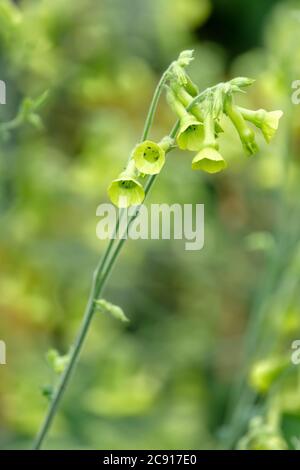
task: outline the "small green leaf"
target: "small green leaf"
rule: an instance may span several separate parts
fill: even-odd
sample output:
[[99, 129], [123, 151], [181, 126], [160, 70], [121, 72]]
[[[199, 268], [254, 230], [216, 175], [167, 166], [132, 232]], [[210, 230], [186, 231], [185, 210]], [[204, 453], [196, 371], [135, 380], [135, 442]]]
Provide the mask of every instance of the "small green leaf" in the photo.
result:
[[50, 349], [47, 353], [46, 357], [49, 364], [56, 374], [62, 374], [65, 369], [65, 368], [69, 361], [69, 355], [65, 355], [61, 356], [58, 352], [58, 351], [54, 349]]
[[33, 126], [39, 130], [43, 129], [43, 123], [41, 118], [38, 114], [34, 113], [30, 113], [28, 117], [28, 122], [30, 122]]
[[42, 394], [46, 399], [50, 401], [52, 399], [53, 393], [54, 391], [52, 386], [50, 385], [44, 385], [41, 389]]
[[49, 95], [49, 90], [46, 90], [39, 96], [33, 100], [32, 101], [32, 106], [34, 110], [38, 109], [39, 108], [44, 104], [47, 99]]
[[41, 127], [42, 123], [40, 118], [35, 111], [43, 105], [47, 98], [49, 94], [47, 90], [35, 99], [30, 98], [26, 96], [21, 103], [20, 108], [18, 114], [18, 118], [23, 122], [29, 122], [36, 127]]
[[129, 320], [126, 316], [124, 312], [120, 307], [109, 302], [104, 299], [99, 299], [101, 300], [95, 300], [95, 302], [99, 310], [100, 310], [104, 313], [108, 313], [112, 315], [115, 318], [123, 322], [128, 322]]

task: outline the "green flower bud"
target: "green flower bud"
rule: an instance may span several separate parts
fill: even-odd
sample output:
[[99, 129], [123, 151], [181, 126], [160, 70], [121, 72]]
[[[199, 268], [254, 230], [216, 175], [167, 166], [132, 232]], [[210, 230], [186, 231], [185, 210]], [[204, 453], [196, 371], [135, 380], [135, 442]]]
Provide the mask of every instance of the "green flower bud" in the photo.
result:
[[241, 112], [239, 111], [238, 107], [233, 104], [231, 99], [227, 99], [225, 106], [225, 111], [227, 115], [230, 119], [235, 127], [238, 133], [244, 148], [249, 155], [255, 154], [258, 150], [257, 144], [255, 140], [255, 134], [253, 130], [248, 127]]
[[134, 158], [136, 168], [142, 173], [151, 175], [158, 174], [161, 170], [165, 162], [165, 151], [162, 146], [156, 143], [149, 140], [146, 140], [135, 147], [132, 157]]
[[257, 127], [261, 129], [262, 132], [267, 143], [269, 143], [274, 136], [279, 126], [279, 122], [284, 113], [280, 110], [272, 111], [273, 112], [268, 112], [262, 109], [255, 111], [249, 110], [244, 108], [238, 107], [239, 110], [245, 119], [252, 123]]
[[194, 50], [185, 50], [181, 52], [177, 60], [177, 62], [181, 67], [185, 67], [189, 65], [191, 61], [195, 60], [194, 59], [193, 54], [194, 56]]
[[194, 158], [192, 162], [192, 170], [201, 170], [210, 173], [216, 173], [221, 171], [227, 167], [227, 164], [220, 153], [214, 148], [210, 147], [206, 147], [201, 150]]
[[229, 82], [234, 91], [235, 87], [236, 88], [238, 89], [247, 87], [252, 85], [255, 81], [255, 79], [253, 79], [246, 77], [236, 77]]
[[187, 111], [184, 106], [174, 93], [170, 90], [167, 95], [168, 102], [174, 111], [180, 119], [180, 123], [179, 130], [177, 134], [177, 143], [180, 149], [194, 151], [199, 149], [203, 140], [203, 124], [197, 120], [194, 116]]
[[140, 205], [144, 199], [145, 195], [143, 187], [136, 178], [135, 165], [134, 160], [131, 160], [128, 165], [125, 171], [121, 173], [117, 179], [113, 180], [108, 189], [108, 194], [112, 202], [119, 208], [125, 208], [136, 205]]

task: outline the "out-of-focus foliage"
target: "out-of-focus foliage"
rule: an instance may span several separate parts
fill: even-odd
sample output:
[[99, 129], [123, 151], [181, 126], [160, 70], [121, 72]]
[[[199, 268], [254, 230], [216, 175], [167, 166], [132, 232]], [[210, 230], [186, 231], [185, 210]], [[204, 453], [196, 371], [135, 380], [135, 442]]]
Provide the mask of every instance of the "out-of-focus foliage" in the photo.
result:
[[[191, 68], [192, 76], [202, 88], [239, 75], [251, 76], [257, 80], [243, 104], [252, 108], [285, 109], [279, 132], [270, 148], [261, 139], [259, 155], [246, 161], [233, 129], [227, 129], [221, 145], [229, 168], [220, 175], [202, 175], [190, 171], [190, 157], [172, 153], [150, 197], [151, 202], [205, 203], [205, 248], [199, 252], [187, 252], [180, 241], [128, 241], [108, 286], [104, 297], [123, 308], [131, 322], [120, 322], [100, 312], [96, 317], [86, 347], [47, 444], [48, 448], [219, 448], [231, 445], [247, 448], [295, 448], [300, 431], [299, 367], [289, 362], [292, 342], [300, 336], [299, 261], [299, 147], [300, 107], [291, 103], [291, 82], [300, 78], [299, 55], [300, 14], [296, 3], [269, 1], [267, 10], [260, 0], [250, 2], [238, 2], [241, 7], [223, 6], [232, 2], [201, 0], [26, 0], [18, 1], [0, 0], [0, 79], [7, 82], [7, 104], [0, 107], [1, 123], [14, 119], [24, 99], [34, 100], [49, 89], [48, 99], [38, 111], [44, 126], [38, 129], [27, 122], [16, 128], [0, 145], [0, 338], [7, 342], [7, 366], [0, 366], [0, 448], [28, 446], [42, 419], [55, 377], [45, 354], [50, 348], [67, 354], [85, 307], [92, 271], [106, 244], [96, 238], [96, 206], [107, 201], [106, 187], [126, 161], [129, 152], [141, 134], [147, 106], [161, 72], [184, 48], [194, 48], [197, 59]], [[154, 140], [168, 132], [173, 120], [162, 102], [153, 132]], [[283, 362], [288, 358], [288, 366], [278, 374], [256, 378], [266, 360]], [[234, 38], [239, 50], [223, 35], [228, 17], [241, 33]], [[255, 416], [260, 416], [261, 435], [257, 435]]]

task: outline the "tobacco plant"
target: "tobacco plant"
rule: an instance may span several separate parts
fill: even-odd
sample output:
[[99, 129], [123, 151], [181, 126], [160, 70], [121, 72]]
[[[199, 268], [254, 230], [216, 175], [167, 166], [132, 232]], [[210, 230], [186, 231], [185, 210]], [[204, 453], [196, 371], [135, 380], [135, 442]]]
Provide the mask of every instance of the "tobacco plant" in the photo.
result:
[[[244, 92], [255, 81], [246, 77], [238, 77], [226, 82], [218, 84], [201, 92], [185, 70], [193, 59], [193, 51], [187, 50], [180, 53], [178, 59], [171, 63], [162, 76], [154, 93], [146, 119], [141, 139], [133, 149], [124, 169], [111, 183], [108, 188], [108, 194], [111, 201], [120, 209], [115, 228], [106, 250], [94, 271], [90, 293], [83, 319], [77, 336], [68, 354], [61, 356], [54, 350], [49, 351], [47, 358], [59, 378], [55, 387], [44, 391], [50, 401], [48, 410], [34, 444], [34, 449], [40, 449], [49, 430], [75, 367], [95, 313], [107, 311], [121, 320], [127, 320], [121, 308], [101, 299], [102, 292], [127, 237], [116, 237], [125, 209], [130, 206], [134, 208], [125, 226], [125, 233], [139, 213], [139, 208], [148, 194], [165, 163], [167, 154], [176, 149], [193, 152], [191, 166], [193, 170], [200, 170], [212, 174], [225, 170], [228, 165], [219, 149], [219, 136], [223, 131], [221, 122], [224, 116], [228, 118], [236, 130], [246, 154], [250, 156], [258, 151], [254, 128], [260, 129], [266, 141], [270, 141], [276, 132], [282, 113], [281, 111], [250, 110], [240, 107], [236, 102], [236, 94]], [[168, 135], [155, 142], [149, 138], [158, 103], [163, 91], [166, 93], [166, 99], [171, 111], [175, 114], [176, 122]]]

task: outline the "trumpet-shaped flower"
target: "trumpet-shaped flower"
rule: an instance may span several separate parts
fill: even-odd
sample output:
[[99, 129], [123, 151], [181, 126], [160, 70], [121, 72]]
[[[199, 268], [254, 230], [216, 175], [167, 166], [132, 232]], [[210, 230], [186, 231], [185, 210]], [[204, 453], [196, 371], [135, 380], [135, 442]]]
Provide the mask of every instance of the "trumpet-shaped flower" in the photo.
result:
[[201, 170], [210, 173], [216, 173], [221, 171], [227, 167], [227, 163], [219, 152], [215, 148], [211, 147], [205, 147], [197, 153], [192, 162], [192, 169], [197, 170]]
[[134, 162], [135, 161], [131, 160], [126, 170], [120, 174], [118, 178], [112, 181], [108, 189], [108, 194], [111, 200], [117, 207], [122, 208], [126, 208], [130, 206], [139, 205], [143, 202], [145, 195], [143, 187], [140, 183], [135, 177]]
[[158, 144], [149, 140], [146, 140], [136, 146], [133, 152], [133, 160], [134, 158], [136, 168], [142, 173], [151, 175], [158, 174], [162, 168], [165, 162], [165, 151], [160, 144]]
[[180, 100], [173, 91], [170, 90], [167, 96], [169, 104], [174, 111], [180, 119], [180, 123], [179, 130], [177, 134], [177, 143], [180, 149], [187, 150], [195, 151], [200, 149], [203, 139], [203, 124], [193, 115], [188, 112], [185, 107]]
[[230, 119], [235, 127], [238, 133], [243, 146], [249, 155], [255, 154], [258, 150], [258, 146], [255, 139], [255, 134], [253, 130], [248, 127], [242, 114], [238, 107], [233, 104], [232, 101], [228, 99], [225, 105], [225, 110], [227, 115]]
[[270, 112], [265, 112], [265, 117], [261, 124], [261, 129], [266, 141], [269, 143], [274, 136], [277, 130], [279, 125], [279, 121], [283, 114], [284, 113], [281, 110]]
[[194, 151], [199, 149], [203, 140], [204, 135], [203, 130], [203, 124], [198, 121], [195, 117], [187, 113], [180, 119], [180, 126], [179, 131], [177, 135], [177, 143], [180, 149]]
[[218, 151], [218, 145], [215, 134], [215, 124], [213, 116], [210, 108], [208, 104], [208, 106], [204, 120], [204, 139], [203, 143], [202, 148], [197, 154], [194, 158], [192, 162], [192, 169], [197, 170], [201, 170], [205, 171], [209, 173], [215, 173], [219, 172], [224, 169], [227, 165], [221, 154]]
[[262, 132], [267, 143], [269, 143], [274, 136], [278, 128], [280, 120], [284, 113], [280, 110], [269, 112], [265, 111], [267, 110], [262, 109], [255, 111], [250, 110], [243, 108], [238, 108], [241, 113], [246, 120], [253, 123], [256, 127], [260, 128]]

